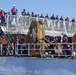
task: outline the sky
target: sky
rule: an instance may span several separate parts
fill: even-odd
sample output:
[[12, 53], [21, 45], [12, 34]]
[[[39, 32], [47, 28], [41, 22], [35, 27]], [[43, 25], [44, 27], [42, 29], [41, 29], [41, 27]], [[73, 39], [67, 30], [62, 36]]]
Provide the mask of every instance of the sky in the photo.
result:
[[21, 11], [24, 9], [26, 9], [26, 12], [30, 12], [31, 14], [32, 11], [37, 14], [44, 14], [44, 16], [48, 13], [50, 17], [53, 13], [55, 16], [58, 15], [60, 19], [61, 14], [65, 20], [66, 16], [68, 16], [70, 19], [75, 18], [76, 20], [76, 0], [0, 0], [0, 8], [3, 8], [5, 12], [10, 11], [12, 9], [13, 5], [16, 5], [16, 7], [18, 10], [18, 14], [21, 15]]

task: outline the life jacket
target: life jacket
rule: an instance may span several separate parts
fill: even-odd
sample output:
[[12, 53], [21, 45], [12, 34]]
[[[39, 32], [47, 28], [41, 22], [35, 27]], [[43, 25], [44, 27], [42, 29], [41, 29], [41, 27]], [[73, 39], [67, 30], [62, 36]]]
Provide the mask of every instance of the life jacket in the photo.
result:
[[68, 39], [67, 37], [65, 43], [68, 43]]
[[0, 19], [1, 17], [1, 12], [0, 14]]
[[16, 44], [19, 45], [20, 43], [19, 44], [19, 39], [16, 39]]
[[63, 43], [68, 43], [68, 38], [66, 37], [63, 38]]
[[3, 11], [1, 14], [1, 17], [4, 17], [5, 15]]
[[16, 8], [13, 8], [12, 11], [12, 13], [16, 13], [17, 12]]
[[69, 22], [69, 19], [66, 19], [66, 22]]
[[7, 43], [5, 39], [2, 39], [2, 45], [6, 45]]
[[16, 41], [16, 44], [19, 45], [19, 43], [20, 42]]

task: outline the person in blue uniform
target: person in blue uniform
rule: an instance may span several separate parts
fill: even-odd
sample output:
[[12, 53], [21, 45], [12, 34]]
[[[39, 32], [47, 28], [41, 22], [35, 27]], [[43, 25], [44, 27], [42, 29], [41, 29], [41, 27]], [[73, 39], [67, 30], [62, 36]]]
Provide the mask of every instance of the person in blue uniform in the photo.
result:
[[62, 39], [63, 47], [63, 54], [66, 55], [67, 55], [68, 49], [68, 38], [66, 33], [64, 33], [63, 36], [63, 41]]

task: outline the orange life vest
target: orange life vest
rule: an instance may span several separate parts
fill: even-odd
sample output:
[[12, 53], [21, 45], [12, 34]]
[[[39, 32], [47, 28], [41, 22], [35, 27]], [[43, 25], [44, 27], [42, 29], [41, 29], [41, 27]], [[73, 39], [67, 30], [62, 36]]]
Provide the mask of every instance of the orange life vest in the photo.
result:
[[7, 43], [5, 39], [2, 39], [2, 44], [4, 45], [8, 44]]
[[1, 12], [0, 14], [0, 19], [1, 17]]
[[1, 14], [1, 17], [5, 17], [3, 16], [5, 15], [3, 11]]
[[20, 43], [19, 44], [19, 39], [16, 39], [16, 44], [19, 45]]
[[65, 43], [68, 43], [68, 39], [67, 37]]
[[16, 13], [17, 12], [16, 8], [13, 8], [12, 11], [12, 13]]
[[66, 39], [62, 42], [64, 43], [68, 43], [68, 38], [66, 37], [62, 39]]
[[66, 19], [66, 22], [69, 22], [69, 19]]
[[16, 41], [16, 44], [19, 45], [19, 43], [20, 42]]

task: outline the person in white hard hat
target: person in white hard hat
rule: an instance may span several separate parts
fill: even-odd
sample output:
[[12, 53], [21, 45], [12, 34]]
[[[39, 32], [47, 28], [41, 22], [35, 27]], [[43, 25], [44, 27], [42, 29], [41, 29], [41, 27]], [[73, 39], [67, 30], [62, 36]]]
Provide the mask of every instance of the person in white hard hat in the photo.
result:
[[17, 15], [17, 10], [15, 5], [13, 5], [13, 8], [11, 10], [12, 15]]
[[12, 10], [11, 8], [12, 18], [12, 22], [15, 17], [15, 21], [17, 25], [17, 16], [18, 12], [16, 6], [14, 4]]

